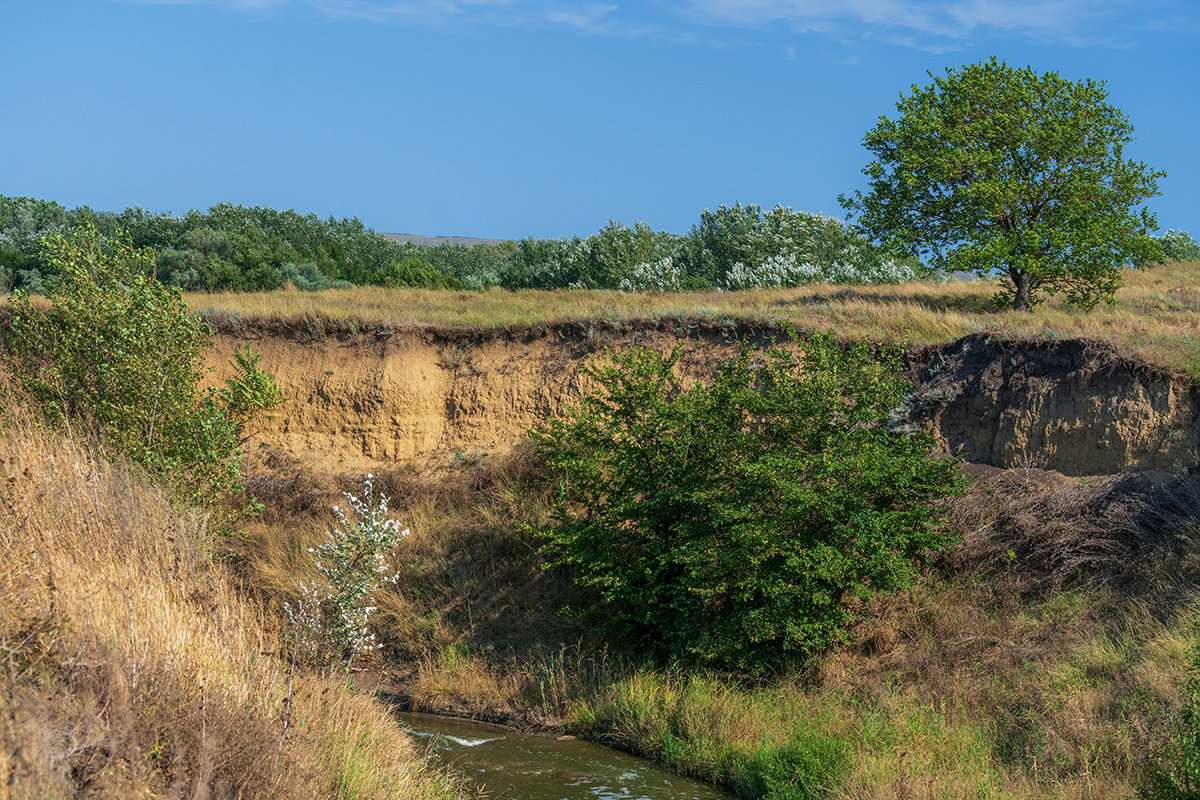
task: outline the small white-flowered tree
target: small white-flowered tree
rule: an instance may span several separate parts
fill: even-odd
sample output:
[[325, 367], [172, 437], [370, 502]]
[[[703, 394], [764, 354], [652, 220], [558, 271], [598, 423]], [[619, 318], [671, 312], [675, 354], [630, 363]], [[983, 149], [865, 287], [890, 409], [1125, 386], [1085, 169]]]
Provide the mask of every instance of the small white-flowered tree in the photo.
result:
[[373, 475], [367, 474], [362, 499], [348, 492], [344, 494], [350, 511], [334, 505], [333, 510], [340, 524], [328, 531], [321, 545], [308, 548], [320, 578], [300, 583], [301, 597], [296, 603], [284, 605], [289, 624], [288, 642], [297, 658], [314, 664], [339, 662], [347, 669], [357, 655], [376, 650], [379, 645], [367, 626], [376, 607], [373, 602], [376, 591], [385, 584], [394, 584], [400, 577], [389, 564], [387, 555], [410, 532], [388, 517], [388, 497], [374, 494]]

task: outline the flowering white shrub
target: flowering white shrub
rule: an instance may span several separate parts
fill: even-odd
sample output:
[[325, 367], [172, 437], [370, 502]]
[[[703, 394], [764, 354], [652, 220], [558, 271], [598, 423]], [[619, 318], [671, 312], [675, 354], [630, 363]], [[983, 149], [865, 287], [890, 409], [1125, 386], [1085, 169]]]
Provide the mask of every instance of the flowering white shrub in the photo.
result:
[[762, 288], [787, 287], [822, 281], [822, 273], [819, 267], [806, 262], [798, 262], [794, 253], [784, 255], [773, 255], [758, 263], [747, 264], [740, 261], [734, 264], [725, 277], [723, 288], [734, 290]]
[[358, 654], [376, 650], [379, 644], [367, 625], [376, 608], [372, 603], [375, 593], [382, 585], [396, 582], [400, 576], [389, 567], [386, 556], [410, 531], [400, 529], [397, 520], [388, 519], [388, 497], [374, 495], [372, 474], [367, 474], [362, 499], [348, 492], [344, 494], [351, 513], [338, 506], [332, 508], [340, 524], [327, 532], [323, 544], [308, 549], [320, 578], [307, 583], [300, 581], [301, 599], [295, 604], [284, 605], [290, 627], [290, 644], [298, 656], [312, 664], [337, 660], [347, 667]]
[[916, 280], [918, 276], [910, 266], [889, 259], [872, 261], [868, 259], [843, 261], [837, 260], [824, 264], [802, 261], [794, 254], [771, 255], [760, 262], [748, 265], [742, 262], [736, 262], [726, 275], [721, 288], [732, 290], [777, 287], [791, 287], [815, 283], [847, 284], [898, 283]]
[[1165, 261], [1172, 261], [1179, 262], [1200, 260], [1200, 246], [1186, 230], [1168, 229], [1159, 239]]
[[653, 290], [669, 292], [682, 291], [684, 275], [682, 268], [676, 264], [673, 258], [668, 256], [654, 263], [640, 263], [633, 267], [629, 276], [621, 280], [619, 287], [622, 291], [646, 291]]

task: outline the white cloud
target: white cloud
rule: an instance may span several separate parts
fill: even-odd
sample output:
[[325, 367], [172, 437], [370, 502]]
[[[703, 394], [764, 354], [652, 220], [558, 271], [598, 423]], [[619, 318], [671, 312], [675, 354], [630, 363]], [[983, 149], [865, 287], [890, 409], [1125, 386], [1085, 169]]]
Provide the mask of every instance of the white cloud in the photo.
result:
[[981, 34], [1000, 33], [1064, 43], [1078, 43], [1088, 39], [1107, 38], [1098, 36], [1116, 14], [1144, 9], [1144, 1], [1135, 8], [1132, 0], [678, 0], [676, 8], [698, 24], [754, 28], [776, 28], [782, 26], [801, 32], [820, 31], [857, 38], [883, 38], [916, 46], [940, 47], [954, 40], [967, 40]]
[[247, 9], [270, 10], [288, 7], [315, 10], [328, 18], [441, 26], [470, 24], [485, 25], [568, 27], [593, 33], [628, 36], [659, 36], [688, 41], [700, 34], [708, 41], [723, 39], [721, 31], [776, 31], [827, 36], [841, 42], [878, 40], [935, 51], [955, 48], [981, 35], [998, 34], [1062, 44], [1113, 44], [1114, 31], [1147, 30], [1152, 20], [1190, 0], [1095, 0], [643, 0], [639, 2], [559, 2], [555, 0], [119, 0], [125, 2], [168, 4], [201, 3]]
[[546, 10], [544, 18], [549, 22], [568, 26], [590, 31], [603, 31], [609, 29], [613, 16], [620, 8], [615, 5], [583, 5], [585, 6], [568, 7], [555, 10]]

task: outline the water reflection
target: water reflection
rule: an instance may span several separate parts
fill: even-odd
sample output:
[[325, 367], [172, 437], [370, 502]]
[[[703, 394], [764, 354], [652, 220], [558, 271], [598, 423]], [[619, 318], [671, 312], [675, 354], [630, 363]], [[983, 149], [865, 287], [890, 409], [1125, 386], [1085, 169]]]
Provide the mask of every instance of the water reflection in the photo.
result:
[[734, 796], [720, 787], [669, 773], [640, 758], [592, 743], [577, 740], [559, 741], [550, 736], [518, 733], [488, 725], [420, 714], [400, 713], [399, 718], [414, 737], [431, 743], [437, 756], [486, 788], [489, 797], [498, 800], [726, 800]]

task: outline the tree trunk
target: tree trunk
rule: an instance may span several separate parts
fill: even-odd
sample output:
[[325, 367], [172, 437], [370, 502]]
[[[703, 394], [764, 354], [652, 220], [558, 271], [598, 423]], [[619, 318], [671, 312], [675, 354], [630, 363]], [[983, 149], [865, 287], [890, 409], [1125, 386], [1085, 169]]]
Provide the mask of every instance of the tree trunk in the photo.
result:
[[1030, 311], [1029, 305], [1031, 286], [1030, 276], [1027, 271], [1021, 270], [1015, 270], [1009, 273], [1015, 285], [1014, 299], [1012, 307], [1014, 311]]

